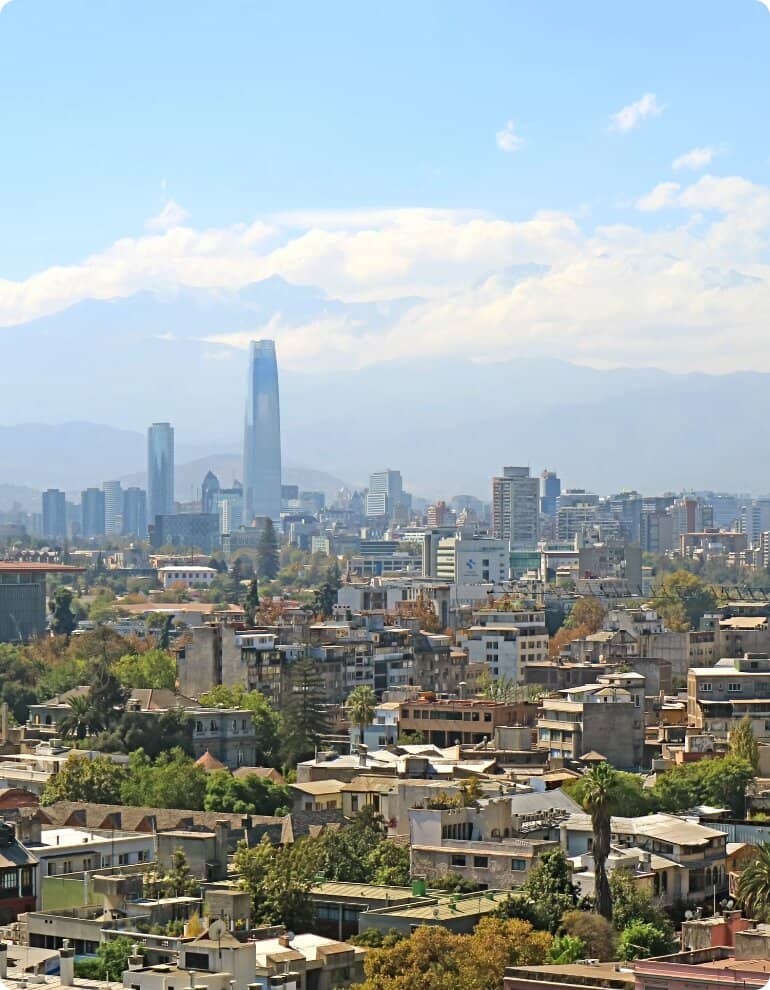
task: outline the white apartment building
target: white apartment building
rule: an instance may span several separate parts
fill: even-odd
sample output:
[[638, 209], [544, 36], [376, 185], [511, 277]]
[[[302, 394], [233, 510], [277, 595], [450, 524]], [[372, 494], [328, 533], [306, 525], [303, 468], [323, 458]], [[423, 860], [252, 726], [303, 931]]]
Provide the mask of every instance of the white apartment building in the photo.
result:
[[515, 641], [519, 676], [527, 664], [542, 662], [548, 660], [549, 638], [545, 621], [544, 609], [532, 608], [510, 611], [499, 608], [482, 608], [474, 613], [475, 627], [489, 628], [492, 633], [499, 629], [516, 629]]
[[490, 626], [472, 626], [466, 634], [458, 636], [458, 645], [467, 651], [469, 662], [486, 664], [490, 677], [494, 680], [502, 679], [516, 683], [523, 682], [519, 664], [519, 630], [516, 625], [500, 625]]
[[497, 539], [506, 541], [512, 549], [536, 548], [539, 537], [539, 479], [531, 477], [529, 467], [507, 466], [503, 468], [503, 475], [493, 478], [492, 506], [493, 536]]
[[443, 580], [459, 585], [484, 583], [501, 584], [509, 578], [509, 552], [507, 542], [501, 539], [481, 538], [466, 538], [459, 536], [440, 538], [437, 549], [436, 575], [439, 580]]
[[208, 588], [218, 573], [216, 569], [210, 567], [197, 565], [168, 565], [157, 569], [158, 578], [164, 590], [180, 584], [190, 588]]

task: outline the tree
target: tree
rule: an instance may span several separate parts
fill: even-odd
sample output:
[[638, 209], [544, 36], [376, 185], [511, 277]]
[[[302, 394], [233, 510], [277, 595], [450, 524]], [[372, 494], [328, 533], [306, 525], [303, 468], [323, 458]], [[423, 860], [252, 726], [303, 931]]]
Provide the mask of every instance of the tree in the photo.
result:
[[176, 685], [176, 661], [166, 650], [152, 649], [140, 654], [127, 654], [123, 656], [115, 663], [113, 670], [120, 683], [127, 688], [146, 688], [174, 690]]
[[120, 715], [130, 692], [122, 685], [106, 660], [101, 660], [94, 666], [89, 694], [89, 701], [95, 718], [100, 726], [108, 726], [114, 723]]
[[313, 921], [313, 910], [308, 895], [317, 871], [317, 843], [312, 839], [306, 838], [279, 848], [273, 847], [266, 835], [258, 845], [250, 848], [245, 841], [238, 843], [233, 862], [242, 887], [249, 892], [252, 904], [252, 918], [256, 923], [279, 924], [293, 931], [309, 930]]
[[666, 812], [679, 812], [700, 804], [729, 807], [734, 815], [739, 816], [745, 814], [745, 793], [747, 784], [755, 775], [751, 763], [729, 754], [722, 758], [707, 758], [694, 763], [674, 767], [657, 777], [651, 796], [653, 805]]
[[81, 694], [68, 698], [69, 711], [58, 725], [64, 739], [74, 737], [79, 740], [83, 739], [95, 728], [101, 728], [97, 716], [92, 707], [90, 696]]
[[199, 886], [198, 882], [192, 875], [184, 852], [180, 847], [173, 851], [169, 868], [165, 874], [162, 882], [166, 897], [176, 897], [191, 896], [197, 893]]
[[588, 958], [597, 958], [602, 961], [609, 961], [616, 958], [616, 932], [610, 922], [597, 913], [580, 910], [572, 910], [563, 915], [561, 921], [562, 931], [579, 939], [585, 947], [585, 953]]
[[754, 736], [751, 718], [746, 714], [736, 728], [729, 735], [729, 750], [730, 756], [744, 761], [750, 764], [755, 774], [758, 772], [759, 762], [759, 751], [758, 744]]
[[618, 952], [621, 959], [627, 961], [669, 954], [675, 951], [675, 944], [667, 933], [650, 923], [636, 920], [632, 922], [621, 932], [618, 942]]
[[113, 762], [106, 756], [90, 758], [80, 753], [72, 752], [56, 775], [49, 778], [41, 795], [41, 804], [46, 805], [65, 800], [70, 801], [109, 804], [122, 804], [122, 790], [127, 778], [126, 768]]
[[[643, 816], [651, 812], [653, 803], [649, 791], [644, 789], [642, 778], [636, 774], [616, 771], [615, 786], [615, 799], [616, 807], [622, 810], [624, 815], [631, 817]], [[589, 784], [589, 779], [585, 776], [564, 785], [564, 791], [577, 803], [583, 806], [586, 790]]]
[[564, 624], [566, 628], [573, 629], [578, 627], [587, 629], [589, 635], [598, 632], [602, 627], [607, 610], [597, 597], [582, 597], [575, 602]]
[[606, 869], [606, 861], [610, 851], [611, 831], [611, 815], [615, 805], [617, 792], [616, 787], [617, 781], [616, 772], [606, 761], [592, 768], [585, 776], [586, 785], [583, 797], [583, 806], [591, 815], [593, 835], [593, 850], [595, 885], [595, 900], [597, 912], [608, 920], [612, 921], [612, 899]]
[[128, 777], [122, 791], [123, 803], [135, 806], [148, 806], [158, 808], [181, 808], [195, 810], [202, 810], [207, 785], [206, 774], [182, 749], [175, 748], [161, 753], [153, 763], [141, 749], [132, 753], [129, 758]]
[[[577, 890], [571, 880], [571, 872], [564, 852], [560, 848], [547, 851], [541, 855], [537, 864], [530, 873], [522, 888], [523, 900], [528, 901], [538, 926], [553, 932], [557, 930], [564, 912], [575, 908], [577, 904]], [[513, 894], [511, 908], [516, 911], [515, 896]]]
[[116, 938], [100, 943], [97, 949], [97, 958], [101, 967], [101, 974], [99, 978], [113, 982], [122, 982], [124, 972], [128, 971], [128, 962], [134, 951], [134, 940], [125, 936], [119, 936]]
[[388, 840], [383, 840], [367, 855], [366, 864], [370, 883], [392, 886], [408, 886], [411, 878], [410, 865], [410, 852], [407, 846]]
[[764, 842], [758, 845], [755, 858], [747, 864], [740, 876], [737, 889], [737, 896], [742, 905], [745, 916], [762, 920], [767, 917], [770, 904], [770, 843]]
[[327, 879], [357, 883], [366, 883], [371, 879], [372, 868], [369, 857], [373, 855], [385, 838], [386, 828], [383, 818], [374, 809], [372, 805], [366, 805], [363, 809], [354, 815], [349, 823], [340, 829], [325, 831], [320, 838], [320, 870]]
[[499, 990], [507, 966], [533, 966], [543, 964], [552, 948], [552, 938], [548, 933], [534, 930], [530, 924], [517, 920], [504, 921], [494, 916], [487, 916], [479, 921], [472, 935], [458, 936], [455, 945], [455, 954], [459, 979], [457, 985], [468, 990]]
[[291, 671], [288, 696], [284, 706], [284, 722], [283, 753], [287, 764], [292, 765], [313, 755], [316, 746], [321, 736], [329, 733], [329, 725], [324, 705], [325, 701], [322, 678], [318, 674], [312, 659], [302, 659], [295, 662]]
[[548, 955], [548, 962], [551, 964], [571, 964], [586, 957], [586, 947], [582, 940], [575, 936], [566, 933], [555, 937]]
[[365, 728], [373, 722], [377, 703], [377, 699], [374, 691], [369, 685], [361, 685], [353, 689], [348, 697], [346, 705], [350, 721], [359, 728], [359, 742], [363, 745]]
[[77, 624], [77, 619], [72, 607], [73, 593], [69, 588], [62, 586], [56, 588], [50, 603], [51, 619], [51, 631], [56, 635], [63, 635], [68, 641]]
[[173, 708], [151, 719], [137, 712], [124, 712], [116, 723], [110, 729], [93, 736], [91, 741], [93, 748], [103, 752], [124, 753], [131, 754], [141, 748], [150, 759], [156, 759], [161, 753], [174, 749], [180, 749], [188, 755], [192, 755], [192, 723], [182, 708]]
[[274, 525], [272, 521], [269, 517], [265, 519], [264, 526], [257, 549], [257, 572], [260, 578], [270, 581], [275, 579], [278, 573], [279, 567], [278, 540]]
[[677, 570], [676, 572], [666, 575], [657, 587], [651, 600], [651, 604], [672, 631], [685, 631], [697, 627], [705, 613], [714, 609], [717, 604], [717, 599], [712, 589], [703, 581], [695, 575], [685, 570]]
[[638, 921], [648, 923], [671, 936], [673, 931], [670, 920], [664, 911], [655, 905], [647, 892], [637, 887], [634, 876], [629, 870], [618, 869], [613, 871], [610, 877], [610, 885], [613, 907], [613, 919], [616, 930], [623, 931], [633, 922]]
[[260, 604], [258, 582], [255, 575], [250, 581], [244, 603], [245, 620], [248, 627], [253, 627], [255, 624], [256, 614]]
[[562, 650], [574, 641], [584, 638], [590, 634], [588, 626], [580, 625], [569, 627], [565, 624], [549, 641], [549, 656], [554, 657], [558, 657]]
[[233, 777], [227, 769], [208, 774], [204, 802], [204, 810], [243, 814], [272, 815], [291, 804], [291, 796], [288, 788], [278, 786], [271, 781], [253, 774], [240, 778]]
[[336, 562], [327, 569], [324, 581], [316, 590], [314, 598], [314, 606], [316, 611], [321, 617], [326, 618], [332, 615], [333, 609], [337, 602], [337, 597], [340, 586], [340, 574], [338, 566]]

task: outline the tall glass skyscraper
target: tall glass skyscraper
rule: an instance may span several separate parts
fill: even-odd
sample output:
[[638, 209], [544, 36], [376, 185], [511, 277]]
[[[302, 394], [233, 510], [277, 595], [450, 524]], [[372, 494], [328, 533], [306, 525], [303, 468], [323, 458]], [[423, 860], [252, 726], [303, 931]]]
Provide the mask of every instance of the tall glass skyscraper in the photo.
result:
[[276, 521], [280, 518], [281, 498], [281, 468], [280, 413], [278, 379], [275, 345], [271, 339], [251, 342], [244, 438], [244, 521], [247, 526], [255, 516], [268, 517]]
[[152, 526], [157, 515], [169, 515], [174, 513], [174, 431], [169, 423], [155, 423], [148, 429], [147, 507], [148, 521]]

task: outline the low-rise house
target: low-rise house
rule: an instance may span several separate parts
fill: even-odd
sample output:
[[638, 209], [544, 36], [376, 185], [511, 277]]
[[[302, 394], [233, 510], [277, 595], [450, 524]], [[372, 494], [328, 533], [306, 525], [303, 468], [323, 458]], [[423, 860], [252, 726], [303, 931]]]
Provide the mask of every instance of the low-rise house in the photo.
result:
[[750, 718], [755, 739], [770, 738], [770, 655], [748, 653], [741, 657], [720, 659], [714, 667], [692, 667], [687, 674], [688, 725], [697, 731], [711, 734], [719, 741], [727, 742], [731, 732], [746, 715]]
[[482, 886], [500, 889], [511, 889], [524, 883], [541, 853], [549, 849], [558, 847], [557, 832], [549, 828], [517, 833], [517, 823], [512, 814], [510, 799], [502, 798], [480, 800], [476, 806], [464, 807], [452, 806], [450, 801], [435, 799], [422, 808], [411, 808], [409, 815], [413, 875], [425, 877], [427, 881], [454, 873]]
[[423, 898], [418, 902], [394, 904], [362, 912], [359, 916], [359, 929], [361, 933], [374, 929], [384, 934], [395, 930], [404, 936], [412, 934], [418, 927], [429, 926], [445, 928], [455, 934], [471, 934], [481, 918], [496, 911], [508, 892], [488, 889], [482, 895], [476, 894], [434, 896]]
[[38, 860], [34, 853], [17, 839], [15, 827], [8, 822], [0, 822], [0, 923], [7, 923], [15, 919], [20, 913], [35, 909], [38, 892]]
[[[627, 849], [635, 856], [638, 850], [662, 857], [681, 869], [665, 867], [660, 861], [661, 870], [650, 871], [660, 874], [660, 885], [666, 875], [666, 890], [659, 888], [657, 896], [665, 895], [667, 904], [681, 900], [701, 900], [727, 890], [727, 872], [726, 868], [727, 838], [725, 833], [673, 815], [654, 814], [635, 818], [613, 817], [611, 821], [612, 844], [620, 851]], [[560, 824], [561, 845], [570, 857], [581, 856], [592, 851], [593, 831], [590, 815], [576, 813]]]

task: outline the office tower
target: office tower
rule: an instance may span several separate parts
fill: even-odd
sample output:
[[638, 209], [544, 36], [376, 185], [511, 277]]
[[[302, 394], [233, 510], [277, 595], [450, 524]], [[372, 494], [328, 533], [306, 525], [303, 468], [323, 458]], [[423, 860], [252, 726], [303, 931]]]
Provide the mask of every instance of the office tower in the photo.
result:
[[495, 538], [509, 541], [511, 549], [533, 548], [537, 545], [539, 537], [539, 479], [531, 477], [529, 467], [507, 466], [503, 468], [503, 475], [493, 478], [492, 505], [492, 534]]
[[276, 521], [280, 519], [281, 501], [281, 462], [279, 390], [275, 345], [271, 339], [251, 342], [244, 436], [244, 518], [247, 525], [256, 517], [268, 517]]
[[609, 503], [612, 515], [619, 523], [624, 538], [629, 542], [637, 544], [641, 542], [642, 516], [643, 498], [637, 491], [626, 491], [610, 497]]
[[404, 498], [403, 485], [401, 471], [387, 469], [370, 475], [369, 487], [366, 498], [366, 516], [389, 516], [393, 514], [394, 509], [402, 505]]
[[129, 487], [123, 493], [122, 528], [122, 535], [137, 537], [143, 540], [147, 535], [147, 499], [146, 492], [138, 487]]
[[123, 495], [121, 483], [116, 480], [103, 482], [102, 487], [105, 504], [105, 534], [110, 535], [119, 535], [122, 530]]
[[153, 521], [150, 537], [150, 544], [155, 550], [167, 545], [177, 547], [186, 552], [199, 551], [205, 553], [211, 553], [220, 548], [219, 517], [217, 513], [178, 513], [170, 515], [157, 515]]
[[65, 493], [57, 489], [49, 489], [42, 493], [42, 538], [67, 539], [66, 507]]
[[209, 514], [217, 511], [217, 499], [220, 489], [219, 481], [215, 474], [209, 470], [204, 478], [201, 489], [201, 512]]
[[105, 532], [105, 495], [99, 488], [88, 488], [81, 493], [81, 534], [86, 539], [103, 536]]
[[556, 533], [558, 541], [564, 543], [573, 543], [577, 535], [588, 532], [600, 524], [602, 520], [602, 514], [599, 496], [594, 493], [590, 493], [583, 489], [568, 489], [559, 496], [557, 505], [556, 524]]
[[147, 508], [149, 522], [152, 523], [157, 515], [170, 515], [174, 513], [174, 431], [169, 423], [155, 423], [148, 430]]
[[540, 477], [540, 509], [541, 513], [555, 518], [557, 508], [557, 500], [561, 493], [561, 481], [554, 471], [544, 470]]

